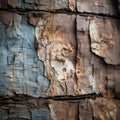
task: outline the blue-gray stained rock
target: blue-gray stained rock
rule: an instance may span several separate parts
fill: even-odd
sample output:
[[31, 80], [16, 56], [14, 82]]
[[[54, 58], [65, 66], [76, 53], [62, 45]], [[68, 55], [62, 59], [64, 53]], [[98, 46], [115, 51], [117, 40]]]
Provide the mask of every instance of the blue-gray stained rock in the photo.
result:
[[25, 0], [26, 3], [30, 3], [30, 4], [34, 3], [34, 0]]
[[[0, 109], [0, 120], [9, 120], [7, 119], [13, 120], [17, 119], [22, 120], [31, 120], [31, 115], [29, 110], [23, 107], [24, 108], [21, 108], [17, 109], [19, 108], [14, 108], [14, 110], [12, 109], [7, 110], [5, 109]], [[9, 111], [9, 112], [8, 113], [8, 111]]]
[[[60, 14], [56, 15], [52, 14], [39, 14], [35, 16], [34, 14], [29, 16], [36, 21], [37, 25], [31, 22], [32, 25], [28, 24], [29, 19], [27, 14], [23, 15], [12, 13], [11, 12], [7, 21], [6, 20], [8, 12], [1, 12], [0, 27], [0, 67], [1, 81], [1, 86], [5, 86], [5, 88], [1, 87], [0, 91], [0, 95], [4, 96], [3, 91], [5, 91], [5, 95], [12, 96], [21, 94], [30, 96], [34, 97], [62, 95], [73, 95], [95, 93], [101, 93], [106, 96], [107, 95], [112, 97], [119, 95], [119, 87], [116, 86], [119, 82], [119, 75], [114, 76], [114, 80], [109, 79], [107, 80], [105, 79], [110, 77], [109, 76], [108, 68], [102, 63], [100, 58], [94, 55], [95, 49], [93, 50], [96, 46], [93, 46], [94, 41], [100, 40], [105, 41], [107, 37], [102, 32], [107, 30], [108, 24], [110, 28], [108, 32], [111, 32], [114, 28], [118, 31], [118, 22], [115, 20], [105, 20], [106, 24], [104, 30], [104, 26], [103, 22], [98, 21], [105, 21], [101, 18], [88, 17], [77, 15], [77, 17], [73, 15]], [[119, 43], [119, 37], [118, 32], [112, 32], [117, 36], [113, 39], [109, 38], [115, 49], [110, 49], [111, 51], [114, 50], [114, 59], [110, 56], [113, 56], [113, 52], [109, 52], [109, 56], [104, 52], [97, 54], [101, 57], [107, 58], [108, 63], [114, 64], [119, 63], [119, 50], [118, 48], [119, 44], [115, 44], [112, 42]], [[77, 37], [77, 42], [75, 39], [74, 30], [75, 18], [77, 18]], [[95, 39], [94, 30], [96, 27], [96, 34], [99, 39]], [[5, 83], [3, 82], [9, 82], [9, 86]], [[104, 39], [102, 40], [100, 35], [102, 35]], [[116, 67], [112, 69], [116, 72]], [[110, 89], [112, 83], [112, 91]], [[100, 31], [98, 35], [97, 31]], [[61, 18], [66, 18], [65, 20]], [[109, 44], [107, 44], [110, 48]], [[103, 48], [104, 46], [100, 47]]]
[[79, 100], [74, 100], [68, 101], [70, 100], [60, 101], [48, 100], [46, 99], [42, 100], [30, 98], [28, 99], [22, 100], [22, 98], [20, 98], [16, 101], [13, 101], [9, 99], [4, 101], [1, 101], [0, 103], [4, 103], [4, 104], [0, 109], [0, 120], [16, 120], [14, 119], [21, 120], [79, 120], [77, 119], [83, 120], [88, 119], [92, 120], [97, 119], [102, 120], [102, 118], [105, 120], [111, 120], [109, 119], [115, 120], [119, 120], [120, 116], [119, 114], [120, 110], [120, 101], [113, 99], [115, 100], [110, 100], [102, 98], [93, 99]]
[[[48, 79], [44, 77], [44, 67], [42, 61], [40, 61], [37, 57], [37, 55], [35, 47], [35, 32], [34, 27], [31, 25], [27, 24], [27, 16], [23, 16], [16, 14], [9, 13], [5, 12], [0, 13], [4, 17], [1, 17], [0, 22], [1, 22], [0, 27], [0, 33], [2, 37], [0, 37], [0, 85], [1, 87], [0, 92], [0, 96], [14, 96], [14, 93], [19, 94], [23, 94], [35, 97], [45, 96], [47, 90], [49, 85], [49, 81]], [[5, 20], [7, 16], [12, 16], [11, 18], [13, 19], [8, 18], [7, 22]], [[12, 24], [12, 26], [9, 25], [9, 20]]]
[[10, 81], [10, 77], [6, 77], [6, 76], [0, 74], [0, 96], [9, 97], [13, 96], [15, 94], [12, 92], [13, 88], [13, 84], [11, 79]]
[[[7, 66], [7, 51], [6, 50], [2, 50], [1, 52], [0, 50], [0, 59], [1, 57], [0, 62], [0, 66]], [[6, 70], [6, 72], [7, 72], [7, 71]]]
[[7, 110], [3, 109], [0, 109], [0, 119], [3, 120], [7, 120], [9, 115], [8, 114]]
[[[73, 6], [72, 4], [74, 3], [70, 0], [23, 0], [25, 1], [21, 0], [17, 1], [19, 0], [7, 0], [7, 4], [6, 5], [4, 1], [3, 3], [4, 3], [2, 7], [2, 3], [0, 7], [3, 8], [7, 7], [5, 6], [11, 6], [9, 7], [22, 9], [26, 10], [24, 9], [42, 10], [50, 10], [54, 11], [53, 10], [63, 9], [67, 9], [71, 8], [69, 9], [74, 10], [75, 8], [75, 2]], [[70, 3], [70, 8], [69, 6]]]
[[30, 111], [32, 112], [32, 120], [52, 120], [50, 116], [50, 111], [47, 109], [42, 108], [40, 109]]

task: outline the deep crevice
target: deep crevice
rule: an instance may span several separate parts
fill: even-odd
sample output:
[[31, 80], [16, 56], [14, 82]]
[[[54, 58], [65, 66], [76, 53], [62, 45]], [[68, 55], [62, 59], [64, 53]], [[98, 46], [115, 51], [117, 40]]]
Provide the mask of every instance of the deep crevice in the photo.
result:
[[[77, 16], [75, 16], [75, 26], [74, 30], [75, 38], [76, 45], [76, 49], [75, 62], [75, 76], [76, 82], [77, 84], [78, 85], [78, 80], [76, 70], [77, 60], [78, 50], [78, 46], [77, 33]], [[77, 86], [77, 87], [78, 87], [78, 86]]]
[[13, 8], [10, 9], [9, 7], [9, 11], [8, 10], [7, 8], [0, 8], [0, 11], [5, 11], [10, 12], [21, 14], [31, 14], [29, 13], [35, 14], [33, 13], [37, 14], [35, 13], [39, 14], [44, 13], [59, 14], [61, 13], [70, 15], [74, 15], [89, 16], [94, 17], [94, 16], [98, 17], [107, 18], [116, 19], [120, 20], [119, 11], [118, 12], [119, 8], [117, 11], [117, 15], [104, 14], [100, 13], [96, 14], [98, 13], [84, 12], [79, 12], [78, 10], [78, 13], [75, 9], [75, 11], [71, 11], [70, 9], [65, 9], [51, 10], [38, 10], [24, 9], [15, 8], [17, 9]]
[[93, 99], [99, 98], [100, 97], [101, 99], [102, 95], [101, 94], [91, 93], [92, 94], [78, 95], [74, 96], [70, 95], [64, 96], [54, 96], [42, 97], [36, 98], [31, 96], [25, 95], [20, 94], [22, 95], [16, 95], [13, 97], [9, 97], [7, 98], [6, 96], [6, 98], [2, 96], [1, 96], [0, 100], [0, 104], [8, 104], [10, 102], [11, 103], [15, 103], [13, 102], [18, 103], [23, 101], [26, 102], [26, 100], [30, 100], [43, 101], [49, 100], [60, 101], [69, 101], [76, 100], [74, 101], [78, 100]]

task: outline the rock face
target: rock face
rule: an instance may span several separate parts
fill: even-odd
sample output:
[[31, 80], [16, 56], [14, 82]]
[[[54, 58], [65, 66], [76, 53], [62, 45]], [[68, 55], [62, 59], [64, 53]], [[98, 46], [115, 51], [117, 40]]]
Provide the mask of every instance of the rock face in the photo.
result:
[[77, 88], [76, 84], [75, 71], [75, 67], [76, 47], [76, 43], [74, 34], [74, 30], [75, 16], [71, 16], [63, 14], [54, 15], [48, 15], [48, 16], [45, 14], [42, 19], [41, 17], [35, 29], [36, 35], [36, 37], [38, 45], [38, 55], [39, 59], [43, 61], [45, 66], [45, 76], [51, 81], [47, 94], [52, 95], [74, 95], [76, 90], [73, 88]]
[[[106, 63], [115, 65], [120, 64], [120, 49], [118, 48], [120, 48], [119, 44], [120, 46], [119, 36], [118, 38], [119, 34], [119, 25], [120, 25], [119, 21], [115, 20], [107, 20], [95, 18], [94, 19], [90, 21], [90, 29], [91, 45], [92, 51], [96, 54], [104, 58], [104, 59]], [[115, 30], [117, 31], [114, 31]]]
[[0, 59], [0, 85], [4, 87], [2, 87], [0, 93], [0, 95], [7, 96], [14, 96], [14, 94], [24, 94], [29, 95], [34, 97], [38, 97], [42, 95], [44, 96], [47, 90], [49, 85], [49, 81], [48, 79], [44, 77], [43, 62], [38, 60], [34, 44], [35, 40], [35, 38], [34, 27], [28, 24], [26, 20], [26, 16], [22, 16], [17, 14], [5, 12], [1, 12], [0, 15], [1, 22], [0, 29], [0, 33], [2, 37], [0, 39]]
[[120, 2], [116, 0], [114, 2], [110, 0], [57, 0], [0, 0], [0, 107], [0, 120], [13, 120], [17, 119], [22, 120], [89, 120], [120, 120], [120, 41], [120, 31], [119, 6]]
[[1, 120], [13, 120], [17, 119], [22, 120], [80, 120], [78, 119], [83, 120], [89, 119], [92, 120], [108, 120], [110, 119], [115, 120], [119, 120], [120, 118], [119, 114], [120, 110], [120, 102], [116, 100], [110, 100], [102, 98], [98, 98], [95, 100], [90, 99], [82, 100], [68, 100], [64, 101], [48, 100], [39, 100], [41, 101], [34, 99], [25, 100], [27, 99], [22, 100], [18, 100], [15, 102], [11, 100], [12, 101], [7, 101], [7, 103], [6, 105], [5, 101], [0, 102], [3, 104], [1, 108], [0, 109], [0, 116]]
[[65, 9], [69, 9], [73, 11], [75, 10], [75, 0], [7, 0], [3, 1], [1, 0], [1, 2], [0, 7], [2, 8], [6, 8], [10, 7], [14, 9], [15, 8], [25, 10], [23, 9], [32, 10], [40, 10], [51, 11]]
[[114, 10], [114, 6], [115, 2], [118, 0], [114, 0], [116, 1], [114, 2], [111, 0], [85, 0], [87, 1], [81, 0], [77, 0], [77, 8], [78, 12], [93, 13], [98, 14], [102, 14], [115, 15], [116, 13], [115, 8]]

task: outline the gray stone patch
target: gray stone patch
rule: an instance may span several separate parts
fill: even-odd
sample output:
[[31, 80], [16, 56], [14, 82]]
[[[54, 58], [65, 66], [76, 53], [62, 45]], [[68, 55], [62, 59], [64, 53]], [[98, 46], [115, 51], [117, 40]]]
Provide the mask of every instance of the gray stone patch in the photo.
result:
[[44, 108], [38, 110], [34, 110], [30, 111], [32, 112], [32, 120], [51, 120], [50, 115], [50, 111], [47, 109], [42, 109]]
[[0, 38], [0, 69], [0, 87], [1, 85], [0, 92], [0, 96], [12, 96], [15, 94], [13, 93], [19, 94], [23, 94], [35, 97], [45, 96], [45, 94], [49, 85], [49, 80], [44, 77], [44, 66], [42, 61], [41, 61], [37, 58], [37, 54], [35, 48], [35, 31], [33, 26], [28, 24], [27, 21], [27, 16], [21, 16], [16, 14], [14, 15], [13, 24], [14, 22], [13, 26], [8, 26], [0, 22], [0, 36], [3, 36], [1, 37]]

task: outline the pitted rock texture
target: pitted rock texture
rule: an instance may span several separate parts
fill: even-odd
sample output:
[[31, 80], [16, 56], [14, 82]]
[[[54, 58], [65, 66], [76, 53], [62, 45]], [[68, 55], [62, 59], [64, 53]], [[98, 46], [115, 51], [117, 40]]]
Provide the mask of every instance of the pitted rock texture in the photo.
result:
[[120, 25], [119, 12], [120, 0], [47, 0], [0, 0], [0, 120], [77, 120], [120, 120], [120, 44], [120, 38], [119, 29]]
[[38, 60], [34, 44], [35, 44], [35, 38], [34, 27], [28, 24], [26, 18], [27, 20], [27, 17], [16, 14], [4, 12], [0, 12], [0, 37], [1, 35], [0, 39], [0, 87], [0, 95], [5, 96], [14, 96], [14, 94], [24, 94], [36, 97], [43, 96], [44, 96], [47, 90], [49, 85], [49, 81], [48, 79], [44, 77], [44, 73], [43, 62], [39, 60]]
[[91, 13], [100, 14], [115, 15], [116, 13], [114, 6], [114, 2], [111, 0], [77, 0], [77, 10], [80, 12]]
[[0, 119], [3, 120], [13, 120], [17, 119], [22, 120], [88, 120], [86, 119], [93, 120], [119, 120], [120, 118], [120, 101], [116, 100], [112, 100], [101, 98], [94, 99], [78, 100], [55, 101], [56, 100], [43, 100], [29, 99], [31, 98], [23, 100], [21, 99], [20, 99], [15, 102], [11, 100], [4, 101], [0, 102], [4, 104], [2, 106], [0, 109]]
[[[111, 19], [107, 19], [105, 20], [101, 18], [97, 17], [85, 17], [77, 15], [77, 43], [78, 47], [77, 54], [76, 73], [77, 77], [77, 81], [78, 88], [82, 94], [90, 93], [93, 92], [97, 93], [101, 93], [104, 95], [113, 96], [119, 94], [116, 90], [117, 85], [114, 84], [119, 81], [120, 77], [119, 74], [120, 70], [119, 65], [117, 66], [112, 66], [111, 64], [115, 65], [119, 64], [120, 57], [119, 36], [119, 31], [118, 27], [119, 25], [119, 21]], [[111, 90], [110, 91], [109, 86], [111, 86]], [[103, 56], [104, 60], [101, 58]], [[107, 23], [103, 22], [107, 21]], [[114, 28], [116, 29], [114, 32]], [[94, 21], [97, 20], [97, 22]], [[111, 73], [113, 72], [114, 74]], [[107, 77], [112, 77], [110, 78]]]
[[75, 67], [76, 47], [76, 43], [74, 34], [74, 30], [75, 16], [71, 16], [63, 14], [54, 15], [50, 14], [52, 15], [43, 15], [43, 18], [40, 18], [35, 30], [38, 47], [38, 55], [39, 59], [43, 61], [45, 66], [45, 76], [51, 81], [50, 86], [48, 91], [47, 94], [54, 95], [75, 95], [76, 82], [75, 73]]
[[16, 9], [27, 10], [39, 10], [50, 11], [59, 10], [63, 9], [61, 10], [67, 9], [71, 9], [69, 10], [74, 11], [75, 9], [75, 4], [76, 6], [75, 0], [4, 0], [6, 1], [0, 0], [0, 8], [6, 8], [10, 7], [14, 9], [18, 8]]
[[109, 64], [113, 64], [115, 65], [120, 64], [120, 43], [119, 36], [118, 38], [120, 32], [119, 27], [120, 27], [120, 23], [118, 20], [114, 20], [110, 19], [112, 20], [105, 19], [107, 20], [95, 18], [94, 19], [90, 21], [90, 29], [91, 45], [92, 51], [96, 54], [104, 58], [105, 62]]
[[83, 17], [78, 15], [77, 18], [77, 46], [78, 44], [77, 52], [76, 69], [77, 82], [78, 86], [78, 90], [80, 94], [85, 94], [93, 92], [98, 92], [100, 91], [96, 89], [96, 81], [94, 80], [93, 71], [93, 67], [91, 63], [91, 55], [92, 57], [90, 50], [90, 46], [89, 44], [90, 42], [88, 34], [89, 23], [89, 19], [86, 18], [88, 17]]
[[[119, 75], [120, 71], [120, 66], [112, 66], [111, 64], [115, 65], [119, 64], [120, 51], [119, 44], [119, 21], [111, 19], [105, 19], [97, 17], [96, 18], [77, 15], [77, 18], [75, 15], [57, 14], [51, 14], [49, 13], [22, 15], [14, 13], [1, 12], [0, 17], [1, 25], [0, 32], [1, 36], [0, 41], [1, 56], [0, 63], [1, 68], [0, 71], [0, 85], [5, 87], [1, 87], [0, 95], [5, 96], [13, 96], [16, 94], [23, 94], [35, 97], [47, 96], [70, 95], [77, 95], [93, 93], [101, 94], [105, 96], [114, 97], [116, 96], [119, 97], [120, 90], [118, 86], [120, 77]], [[114, 75], [110, 75], [112, 70], [113, 74]], [[103, 56], [104, 60], [100, 58]], [[109, 36], [106, 35], [109, 34]]]
[[28, 10], [40, 10], [49, 11], [64, 10], [77, 11], [83, 13], [89, 13], [98, 14], [113, 15], [117, 15], [117, 12], [115, 7], [118, 7], [119, 9], [119, 2], [116, 0], [115, 1], [115, 2], [112, 0], [3, 0], [5, 1], [1, 0], [0, 1], [0, 8], [7, 8], [9, 7], [13, 9]]

